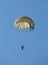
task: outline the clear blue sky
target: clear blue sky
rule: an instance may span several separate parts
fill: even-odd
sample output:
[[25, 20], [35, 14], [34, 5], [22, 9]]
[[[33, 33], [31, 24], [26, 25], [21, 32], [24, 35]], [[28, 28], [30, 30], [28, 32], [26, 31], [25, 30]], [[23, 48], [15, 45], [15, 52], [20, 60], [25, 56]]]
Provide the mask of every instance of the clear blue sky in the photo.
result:
[[[0, 65], [48, 65], [48, 0], [0, 0]], [[20, 16], [28, 16], [33, 19], [35, 24], [35, 28], [32, 32], [26, 31], [19, 31], [15, 29], [14, 30], [13, 24], [14, 26], [14, 21]], [[24, 50], [22, 51], [20, 47], [21, 47], [22, 43], [24, 46]]]

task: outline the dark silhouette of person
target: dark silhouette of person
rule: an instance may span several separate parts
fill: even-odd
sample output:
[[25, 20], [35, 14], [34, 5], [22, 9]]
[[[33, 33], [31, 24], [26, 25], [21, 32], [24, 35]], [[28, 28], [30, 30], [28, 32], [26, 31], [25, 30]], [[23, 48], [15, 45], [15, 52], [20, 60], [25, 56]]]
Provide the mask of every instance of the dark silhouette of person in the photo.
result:
[[23, 44], [21, 47], [22, 51], [24, 48]]

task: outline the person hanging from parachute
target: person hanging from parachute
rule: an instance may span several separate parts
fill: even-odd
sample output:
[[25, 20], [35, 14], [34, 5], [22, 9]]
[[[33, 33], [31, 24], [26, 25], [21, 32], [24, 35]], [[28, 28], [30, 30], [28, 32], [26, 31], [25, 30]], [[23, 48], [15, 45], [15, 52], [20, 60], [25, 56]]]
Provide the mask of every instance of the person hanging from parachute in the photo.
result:
[[[26, 16], [22, 16], [18, 18], [17, 18], [14, 23], [14, 27], [15, 29], [18, 28], [20, 30], [24, 30], [24, 29], [32, 31], [34, 28], [34, 23], [32, 19]], [[24, 45], [22, 45], [21, 47], [22, 51], [24, 49]]]

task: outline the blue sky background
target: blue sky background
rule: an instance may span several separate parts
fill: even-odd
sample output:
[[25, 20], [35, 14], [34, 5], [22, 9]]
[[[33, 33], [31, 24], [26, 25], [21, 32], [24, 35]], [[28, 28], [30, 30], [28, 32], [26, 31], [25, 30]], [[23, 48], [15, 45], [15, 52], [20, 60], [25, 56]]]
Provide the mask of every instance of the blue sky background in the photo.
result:
[[[0, 0], [0, 65], [48, 65], [48, 0]], [[35, 23], [35, 27], [33, 31], [32, 32], [28, 31], [21, 31], [14, 29], [14, 22], [16, 19], [17, 18], [21, 16], [28, 16], [33, 19], [34, 23]], [[21, 47], [22, 43], [24, 45], [24, 49], [22, 52]]]

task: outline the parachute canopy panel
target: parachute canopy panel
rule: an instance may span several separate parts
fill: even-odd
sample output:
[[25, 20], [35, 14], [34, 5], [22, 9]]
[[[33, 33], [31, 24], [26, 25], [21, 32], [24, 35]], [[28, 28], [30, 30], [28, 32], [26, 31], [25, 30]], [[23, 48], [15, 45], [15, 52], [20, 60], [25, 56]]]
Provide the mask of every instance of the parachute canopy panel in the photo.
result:
[[34, 23], [32, 19], [26, 16], [22, 16], [18, 18], [17, 18], [14, 23], [14, 28], [19, 28], [17, 29], [21, 30], [25, 29], [30, 30], [34, 29]]

